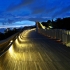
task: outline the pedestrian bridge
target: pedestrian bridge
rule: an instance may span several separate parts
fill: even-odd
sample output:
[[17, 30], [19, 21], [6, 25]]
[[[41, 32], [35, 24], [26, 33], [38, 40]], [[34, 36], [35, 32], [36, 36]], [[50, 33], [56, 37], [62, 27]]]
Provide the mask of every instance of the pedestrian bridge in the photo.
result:
[[[22, 31], [21, 33], [19, 34], [18, 37], [15, 39], [15, 41], [12, 43], [12, 45], [10, 45], [9, 49], [0, 56], [0, 70], [69, 70], [70, 69], [70, 47], [67, 47], [65, 44], [63, 44], [63, 41], [60, 41], [59, 39], [56, 39], [58, 36], [54, 38], [54, 34], [51, 33], [51, 34], [50, 34], [50, 31], [48, 31], [46, 32], [47, 35], [45, 35], [45, 31], [43, 29], [37, 28], [37, 29], [27, 29], [27, 30]], [[52, 34], [53, 35], [53, 37], [50, 36], [48, 36]], [[38, 26], [37, 26], [38, 27]], [[44, 31], [44, 32], [43, 31]], [[67, 42], [68, 42], [68, 41]]]

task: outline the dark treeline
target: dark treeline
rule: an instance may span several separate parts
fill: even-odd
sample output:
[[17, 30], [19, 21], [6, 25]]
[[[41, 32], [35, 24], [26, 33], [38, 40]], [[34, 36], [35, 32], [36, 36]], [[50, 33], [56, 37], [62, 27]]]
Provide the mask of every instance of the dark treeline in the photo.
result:
[[54, 21], [52, 20], [53, 21], [49, 20], [46, 22], [42, 22], [43, 25], [47, 27], [52, 26], [54, 30], [55, 29], [63, 29], [70, 30], [70, 25], [69, 27], [70, 21], [70, 17], [68, 17], [61, 19], [62, 18], [58, 18]]
[[34, 26], [24, 26], [26, 27], [15, 29], [17, 28], [13, 28], [13, 30], [12, 30], [9, 28], [8, 28], [3, 32], [5, 33], [1, 33], [0, 31], [0, 40], [3, 40], [9, 37], [18, 32], [22, 30], [29, 29], [36, 28], [36, 25], [32, 25]]
[[18, 32], [20, 29], [13, 28], [13, 30], [12, 30], [9, 28], [8, 28], [3, 32], [5, 33], [1, 33], [0, 31], [0, 40], [4, 40], [5, 39]]
[[36, 25], [32, 25], [34, 26], [25, 26], [24, 29], [31, 29], [36, 28]]

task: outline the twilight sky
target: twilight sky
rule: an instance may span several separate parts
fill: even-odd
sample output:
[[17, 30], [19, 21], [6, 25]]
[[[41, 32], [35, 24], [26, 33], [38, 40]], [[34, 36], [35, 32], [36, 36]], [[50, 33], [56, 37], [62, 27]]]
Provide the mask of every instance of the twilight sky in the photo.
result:
[[[13, 27], [14, 23], [16, 25], [26, 25], [24, 24], [28, 25], [35, 24], [36, 21], [41, 21], [39, 22], [43, 21], [47, 21], [48, 19], [52, 20], [50, 19], [62, 18], [66, 17], [70, 17], [70, 0], [0, 0], [0, 26], [5, 25], [10, 26], [8, 25], [12, 25]], [[30, 22], [31, 21], [33, 22]]]

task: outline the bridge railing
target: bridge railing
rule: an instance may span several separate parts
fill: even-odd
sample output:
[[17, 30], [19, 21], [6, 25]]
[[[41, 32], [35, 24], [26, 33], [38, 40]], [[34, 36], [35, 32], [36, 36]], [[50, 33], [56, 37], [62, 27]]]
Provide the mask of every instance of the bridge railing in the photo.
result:
[[9, 37], [8, 38], [1, 41], [0, 42], [0, 53], [4, 52], [4, 51], [8, 46], [12, 44], [13, 41], [14, 43], [14, 39], [15, 40], [17, 35], [19, 34], [17, 33]]
[[4, 52], [6, 48], [10, 46], [16, 39], [23, 30], [24, 29], [21, 30], [18, 32], [14, 34], [6, 39], [0, 41], [0, 55]]
[[68, 30], [56, 29], [40, 29], [39, 27], [38, 32], [44, 35], [52, 38], [55, 39], [62, 41], [63, 45], [64, 43], [65, 45], [70, 47], [70, 31]]

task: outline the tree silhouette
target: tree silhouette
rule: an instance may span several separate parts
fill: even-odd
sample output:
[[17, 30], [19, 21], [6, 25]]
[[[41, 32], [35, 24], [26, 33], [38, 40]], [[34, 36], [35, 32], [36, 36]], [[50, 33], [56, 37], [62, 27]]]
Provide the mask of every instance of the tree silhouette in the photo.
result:
[[52, 25], [53, 29], [65, 29], [70, 30], [70, 26], [69, 25], [70, 21], [70, 17], [68, 17], [61, 19], [62, 18], [57, 18], [54, 22], [52, 18], [52, 21], [48, 20], [47, 22], [41, 22], [41, 23], [44, 27], [45, 25], [47, 29], [50, 25], [51, 27]]
[[51, 21], [49, 19], [47, 22], [43, 22], [41, 23], [42, 25], [47, 27], [48, 28], [50, 26], [52, 26]]

